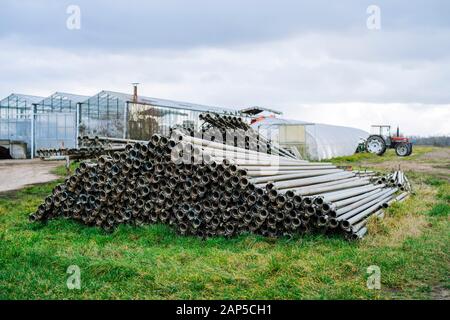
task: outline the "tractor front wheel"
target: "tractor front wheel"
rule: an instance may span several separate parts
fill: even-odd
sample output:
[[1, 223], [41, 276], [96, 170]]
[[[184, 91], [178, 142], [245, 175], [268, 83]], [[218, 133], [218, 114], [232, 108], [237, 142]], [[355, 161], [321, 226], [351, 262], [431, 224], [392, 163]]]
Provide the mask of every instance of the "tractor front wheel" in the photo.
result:
[[381, 136], [375, 135], [373, 135], [368, 138], [366, 142], [366, 149], [368, 152], [376, 154], [380, 156], [384, 154], [386, 150], [386, 144], [384, 140]]
[[412, 152], [412, 148], [410, 148], [409, 144], [405, 143], [399, 143], [396, 147], [395, 149], [397, 156], [404, 157], [410, 155], [410, 152]]

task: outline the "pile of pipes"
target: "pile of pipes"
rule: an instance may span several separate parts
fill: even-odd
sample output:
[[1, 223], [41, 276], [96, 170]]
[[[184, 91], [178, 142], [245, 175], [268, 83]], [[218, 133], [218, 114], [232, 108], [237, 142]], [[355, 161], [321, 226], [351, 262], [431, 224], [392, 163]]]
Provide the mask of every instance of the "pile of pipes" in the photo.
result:
[[105, 148], [117, 147], [122, 146], [122, 147], [129, 143], [141, 142], [146, 143], [146, 141], [142, 141], [129, 139], [115, 138], [110, 137], [88, 136], [84, 136], [82, 137], [78, 137], [78, 146], [84, 148], [96, 148], [100, 147]]
[[203, 113], [199, 115], [199, 120], [204, 121], [206, 127], [211, 128], [215, 128], [224, 130], [233, 129], [239, 129], [247, 131], [253, 129], [247, 123], [242, 120], [242, 118], [230, 115], [221, 115], [213, 113]]
[[47, 149], [43, 148], [36, 151], [37, 156], [43, 160], [58, 160], [63, 158], [67, 156], [72, 160], [78, 160], [95, 158], [101, 155], [105, 154], [105, 150], [99, 147], [97, 148], [61, 148], [57, 149], [51, 148]]
[[62, 148], [56, 149], [52, 148], [48, 149], [43, 148], [36, 151], [37, 156], [42, 159], [58, 159], [67, 156], [72, 160], [93, 159], [103, 155], [111, 155], [112, 153], [124, 150], [127, 143], [136, 142], [136, 140], [121, 139], [115, 138], [99, 137], [95, 136], [95, 137], [84, 136], [82, 137], [78, 137], [78, 148]]
[[408, 179], [404, 173], [404, 172], [398, 170], [383, 176], [377, 177], [376, 177], [374, 182], [380, 184], [386, 184], [393, 187], [398, 187], [401, 191], [405, 191], [410, 192], [412, 191], [411, 185]]
[[166, 223], [172, 226], [181, 234], [202, 237], [224, 236], [230, 237], [249, 232], [271, 237], [291, 236], [308, 232], [339, 233], [351, 239], [362, 238], [367, 232], [366, 222], [371, 215], [382, 216], [382, 209], [394, 201], [398, 188], [382, 184], [372, 184], [369, 177], [359, 177], [354, 172], [341, 170], [329, 163], [315, 163], [262, 153], [190, 136], [174, 130], [171, 139], [154, 134], [148, 143], [139, 142], [126, 145], [125, 149], [108, 156], [101, 156], [97, 162], [82, 162], [76, 172], [54, 190], [30, 217], [30, 221], [43, 221], [59, 217], [74, 219], [88, 225], [101, 227], [111, 232], [118, 224], [129, 223], [138, 225], [150, 223]]
[[204, 127], [209, 128], [214, 128], [222, 130], [234, 129], [238, 129], [247, 131], [252, 129], [249, 124], [245, 122], [242, 118], [230, 115], [220, 115], [215, 113], [211, 113], [207, 112], [209, 113], [204, 113], [200, 114], [199, 119], [204, 122]]
[[267, 139], [254, 130], [253, 128], [239, 117], [228, 115], [221, 115], [213, 113], [204, 113], [199, 116], [199, 119], [203, 121], [201, 132], [197, 133], [193, 132], [188, 132], [189, 135], [194, 135], [206, 140], [220, 142], [229, 145], [263, 153], [271, 154], [298, 160], [299, 157], [284, 149], [274, 142]]
[[370, 170], [353, 170], [352, 172], [356, 174], [356, 176], [361, 177], [373, 177], [378, 175], [379, 174], [374, 171]]

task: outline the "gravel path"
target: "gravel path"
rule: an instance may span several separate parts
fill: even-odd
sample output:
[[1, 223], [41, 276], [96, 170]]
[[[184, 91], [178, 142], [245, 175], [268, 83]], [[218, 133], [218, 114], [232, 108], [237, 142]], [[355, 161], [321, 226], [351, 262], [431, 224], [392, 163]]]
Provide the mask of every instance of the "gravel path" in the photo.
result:
[[416, 159], [411, 160], [406, 158], [402, 160], [391, 160], [378, 163], [362, 163], [363, 167], [365, 165], [372, 167], [396, 170], [400, 169], [406, 171], [411, 171], [427, 173], [446, 180], [450, 182], [450, 147], [445, 148], [435, 148], [437, 149], [417, 157]]
[[50, 172], [55, 168], [66, 163], [63, 161], [42, 161], [38, 159], [31, 160], [0, 160], [0, 193], [20, 189], [28, 185], [43, 183], [58, 179], [60, 177]]

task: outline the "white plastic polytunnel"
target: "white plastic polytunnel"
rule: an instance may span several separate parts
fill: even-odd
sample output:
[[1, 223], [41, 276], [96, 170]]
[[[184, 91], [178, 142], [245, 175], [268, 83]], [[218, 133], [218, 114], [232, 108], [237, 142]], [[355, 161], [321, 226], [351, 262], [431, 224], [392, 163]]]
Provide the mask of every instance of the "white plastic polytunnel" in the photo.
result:
[[366, 139], [370, 134], [360, 129], [349, 127], [339, 126], [324, 124], [314, 124], [314, 125], [306, 127], [306, 132], [309, 137], [308, 142], [309, 140], [308, 149], [310, 158], [319, 160], [342, 156], [345, 156], [354, 154], [361, 139]]
[[356, 128], [332, 125], [276, 118], [267, 118], [259, 119], [252, 124], [252, 127], [270, 140], [274, 141], [287, 148], [296, 148], [303, 157], [312, 160], [321, 160], [341, 156], [351, 155], [355, 153], [357, 147], [361, 139], [367, 138], [369, 133]]

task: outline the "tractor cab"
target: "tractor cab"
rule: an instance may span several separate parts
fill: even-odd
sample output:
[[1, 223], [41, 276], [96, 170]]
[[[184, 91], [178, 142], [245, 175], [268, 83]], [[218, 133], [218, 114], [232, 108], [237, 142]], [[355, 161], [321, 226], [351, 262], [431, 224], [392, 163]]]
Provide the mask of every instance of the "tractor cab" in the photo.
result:
[[383, 138], [385, 142], [388, 147], [391, 145], [391, 126], [389, 125], [372, 125], [371, 128], [371, 135], [374, 135], [379, 136]]
[[391, 134], [391, 126], [389, 125], [372, 125], [371, 128], [371, 134], [373, 134], [383, 136], [390, 136]]

